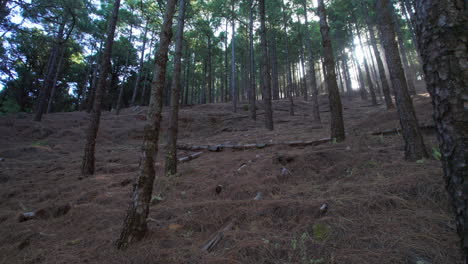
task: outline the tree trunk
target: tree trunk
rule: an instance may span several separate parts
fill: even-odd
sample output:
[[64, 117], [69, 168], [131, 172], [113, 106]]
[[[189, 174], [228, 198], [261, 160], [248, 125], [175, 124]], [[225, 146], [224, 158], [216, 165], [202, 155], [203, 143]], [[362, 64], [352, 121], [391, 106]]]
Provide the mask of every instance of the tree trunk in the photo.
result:
[[272, 31], [270, 44], [271, 44], [271, 49], [269, 53], [270, 58], [272, 67], [272, 72], [271, 76], [272, 82], [272, 92], [273, 100], [278, 100], [280, 99], [279, 84], [278, 65], [277, 52], [276, 39], [276, 35], [274, 31]]
[[263, 97], [265, 112], [265, 125], [267, 129], [271, 131], [274, 129], [273, 120], [273, 113], [271, 101], [271, 85], [270, 72], [268, 58], [267, 31], [265, 20], [265, 0], [259, 0], [259, 4], [260, 18], [261, 25], [260, 30], [262, 54], [262, 73], [263, 85], [262, 87], [264, 99]]
[[406, 80], [402, 66], [395, 34], [394, 26], [391, 11], [390, 0], [377, 0], [377, 6], [378, 14], [381, 19], [379, 21], [379, 26], [382, 37], [382, 43], [384, 48], [394, 92], [395, 94], [397, 109], [399, 114], [403, 137], [405, 141], [405, 159], [412, 161], [427, 157], [422, 135], [419, 128], [418, 122], [408, 90]]
[[312, 41], [310, 36], [308, 19], [307, 10], [307, 5], [306, 0], [302, 0], [302, 4], [305, 12], [304, 14], [305, 24], [307, 30], [305, 35], [306, 37], [306, 44], [309, 55], [309, 71], [308, 73], [310, 77], [311, 87], [311, 96], [313, 113], [313, 120], [316, 122], [320, 122], [320, 112], [318, 100], [318, 95], [317, 82], [315, 73], [314, 54], [312, 46]]
[[212, 78], [213, 80], [212, 71], [212, 48], [211, 37], [212, 36], [208, 35], [208, 67], [207, 71], [208, 75], [208, 103], [213, 103], [213, 87]]
[[140, 52], [141, 52], [139, 63], [139, 68], [136, 79], [131, 100], [131, 105], [134, 106], [136, 102], [136, 99], [140, 82], [144, 64], [144, 59], [145, 51], [147, 40], [147, 35], [149, 23], [149, 18], [146, 22], [146, 23], [143, 35], [143, 42], [142, 47]]
[[165, 13], [160, 36], [160, 42], [155, 57], [155, 66], [153, 79], [151, 89], [150, 105], [148, 110], [147, 119], [144, 130], [144, 137], [139, 165], [139, 173], [133, 191], [132, 200], [129, 206], [120, 237], [116, 243], [117, 249], [125, 249], [131, 242], [141, 240], [147, 232], [147, 219], [155, 176], [155, 157], [157, 157], [160, 126], [162, 119], [162, 95], [166, 79], [166, 69], [168, 58], [168, 53], [172, 35], [172, 18], [175, 12], [176, 0], [167, 0]]
[[[123, 96], [125, 85], [128, 78], [128, 73], [126, 72], [128, 69], [129, 59], [130, 53], [130, 49], [128, 49], [126, 53], [125, 69], [124, 76], [123, 80], [119, 88], [119, 92], [116, 107], [116, 115], [119, 115], [120, 113]], [[130, 29], [130, 33], [129, 42], [132, 43], [133, 37], [133, 25], [131, 25]]]
[[[231, 89], [232, 93], [233, 111], [237, 113], [237, 108], [238, 94], [236, 82], [237, 80], [236, 72], [236, 68], [235, 39], [235, 21], [233, 17], [232, 22], [232, 29], [231, 50]], [[234, 3], [232, 6], [232, 12], [234, 12]]]
[[48, 104], [46, 113], [50, 113], [52, 109], [53, 101], [55, 97], [58, 79], [62, 70], [64, 57], [64, 54], [66, 50], [66, 47], [61, 47], [60, 52], [59, 50], [60, 55], [59, 56], [59, 60], [57, 68], [53, 81], [52, 85], [52, 89], [49, 100], [48, 99]]
[[370, 35], [371, 41], [372, 46], [376, 57], [379, 74], [382, 86], [382, 89], [387, 109], [391, 109], [395, 107], [394, 106], [390, 92], [390, 88], [387, 80], [384, 65], [381, 56], [381, 55], [377, 46], [377, 42], [375, 37], [375, 33], [372, 25], [371, 25], [369, 20], [367, 20], [367, 24]]
[[256, 120], [256, 80], [255, 76], [256, 72], [255, 65], [253, 35], [253, 24], [254, 0], [250, 0], [250, 10], [249, 33], [249, 42], [250, 46], [249, 50], [250, 62], [250, 75], [249, 82], [250, 80], [249, 95], [249, 103], [250, 117], [254, 120]]
[[[374, 86], [372, 82], [371, 75], [369, 68], [368, 62], [365, 56], [366, 55], [363, 56], [364, 60], [364, 64], [366, 73], [367, 81], [369, 87], [369, 91], [370, 91], [372, 105], [377, 105], [377, 101], [375, 91]], [[360, 32], [359, 28], [357, 24], [355, 24], [356, 29], [359, 42], [361, 49], [365, 55], [365, 53], [364, 48]]]
[[179, 10], [177, 30], [176, 39], [175, 38], [176, 44], [175, 51], [173, 80], [171, 90], [171, 108], [169, 125], [168, 130], [168, 140], [166, 152], [165, 167], [165, 174], [168, 176], [177, 174], [177, 148], [178, 126], [179, 101], [180, 89], [181, 65], [183, 42], [183, 34], [185, 19], [185, 11], [186, 9], [185, 0], [179, 0]]
[[418, 39], [418, 47], [423, 60], [423, 64], [428, 90], [431, 95], [434, 108], [433, 116], [437, 130], [446, 187], [449, 193], [456, 217], [457, 230], [460, 237], [465, 260], [463, 263], [468, 263], [468, 214], [467, 206], [468, 154], [467, 150], [468, 144], [468, 67], [466, 60], [468, 53], [466, 37], [468, 33], [467, 29], [468, 21], [466, 10], [467, 6], [459, 1], [451, 0], [415, 0], [416, 8], [416, 32]]
[[[364, 77], [362, 71], [362, 70], [357, 59], [355, 55], [355, 51], [356, 49], [355, 45], [353, 41], [351, 41], [352, 51], [353, 49], [352, 55], [352, 59], [355, 65], [356, 69], [358, 75], [359, 89], [360, 96], [362, 100], [367, 100], [368, 98], [367, 91], [365, 85]], [[354, 35], [352, 32], [352, 30], [350, 30], [351, 39], [354, 39]]]
[[226, 89], [224, 93], [224, 97], [222, 101], [223, 102], [227, 102], [228, 100], [229, 90], [228, 79], [228, 46], [227, 42], [228, 26], [228, 19], [226, 19], [226, 27], [225, 32], [226, 36], [224, 39], [224, 43], [225, 49], [224, 56], [225, 54], [224, 60], [225, 64], [224, 65], [225, 70], [224, 74], [225, 80], [225, 87]]
[[397, 34], [398, 43], [402, 61], [407, 82], [408, 89], [410, 93], [410, 94], [415, 95], [416, 93], [414, 82], [414, 78], [413, 76], [414, 74], [409, 64], [406, 48], [404, 44], [404, 38], [399, 21], [395, 13], [395, 11], [393, 7], [391, 9], [395, 27], [395, 30]]
[[81, 170], [81, 175], [86, 176], [94, 174], [95, 166], [95, 149], [96, 139], [99, 127], [102, 101], [107, 83], [107, 79], [111, 64], [111, 57], [116, 25], [118, 20], [118, 16], [120, 4], [120, 0], [115, 0], [111, 18], [108, 25], [106, 42], [102, 59], [100, 76], [96, 88], [94, 102], [89, 125], [87, 131], [86, 141]]
[[329, 100], [331, 115], [331, 138], [342, 142], [345, 138], [345, 133], [343, 119], [342, 106], [339, 92], [336, 78], [334, 57], [333, 56], [333, 51], [331, 41], [329, 35], [329, 27], [327, 22], [325, 6], [323, 0], [318, 0], [318, 14], [320, 18], [320, 29], [322, 37], [322, 43], [324, 55], [325, 64], [326, 68], [326, 77], [328, 89]]
[[352, 92], [352, 85], [351, 78], [348, 65], [348, 57], [346, 53], [342, 49], [342, 55], [343, 59], [342, 66], [343, 74], [345, 79], [346, 85], [346, 91], [348, 96], [351, 96]]
[[[290, 57], [289, 50], [289, 41], [287, 36], [284, 40], [285, 47], [286, 51], [286, 57], [287, 77], [288, 86], [287, 90], [287, 94], [289, 101], [289, 112], [290, 116], [294, 116], [294, 111], [293, 90], [293, 82], [292, 77]], [[283, 1], [282, 6], [283, 19], [284, 33], [287, 35], [288, 27], [287, 24], [286, 13], [284, 9], [284, 3]]]
[[47, 71], [43, 84], [42, 88], [40, 89], [39, 96], [34, 117], [34, 121], [40, 122], [43, 114], [46, 110], [47, 102], [50, 97], [51, 88], [55, 74], [57, 70], [57, 66], [60, 50], [64, 47], [62, 42], [64, 37], [65, 23], [64, 21], [60, 26], [56, 39], [56, 43], [53, 48], [50, 57]]

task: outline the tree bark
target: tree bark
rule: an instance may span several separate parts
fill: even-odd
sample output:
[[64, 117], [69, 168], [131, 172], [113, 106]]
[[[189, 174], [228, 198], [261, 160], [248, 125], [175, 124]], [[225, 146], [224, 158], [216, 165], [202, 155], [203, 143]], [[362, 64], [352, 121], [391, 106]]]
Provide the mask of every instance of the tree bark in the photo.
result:
[[120, 237], [115, 244], [118, 249], [124, 249], [131, 243], [139, 240], [143, 238], [147, 231], [147, 219], [155, 176], [155, 160], [158, 150], [159, 132], [162, 119], [162, 95], [166, 78], [166, 69], [168, 58], [168, 53], [172, 35], [172, 18], [175, 12], [176, 0], [167, 0], [166, 9], [160, 36], [160, 42], [155, 57], [155, 66], [153, 79], [151, 89], [150, 105], [148, 110], [147, 119], [144, 130], [144, 137], [139, 165], [139, 173], [133, 191], [132, 200], [129, 206]]
[[467, 41], [468, 32], [467, 28], [468, 18], [466, 11], [467, 5], [455, 0], [415, 0], [416, 10], [416, 17], [415, 28], [418, 41], [418, 47], [423, 60], [423, 66], [428, 90], [431, 95], [434, 111], [433, 116], [437, 131], [446, 186], [456, 217], [457, 230], [460, 237], [465, 260], [464, 263], [468, 263], [468, 212], [467, 208], [468, 164], [468, 67], [466, 60], [468, 56]]
[[118, 16], [120, 4], [120, 0], [115, 0], [111, 18], [110, 19], [107, 30], [107, 37], [101, 64], [101, 70], [99, 79], [96, 88], [94, 101], [89, 124], [87, 131], [86, 141], [81, 170], [81, 175], [86, 176], [94, 174], [95, 166], [95, 151], [96, 139], [99, 127], [102, 101], [107, 83], [107, 79], [111, 64], [111, 56], [116, 26], [118, 20]]
[[[125, 70], [124, 75], [125, 73], [125, 75], [121, 84], [119, 88], [119, 92], [117, 101], [116, 106], [116, 115], [119, 115], [120, 113], [123, 96], [125, 85], [128, 77], [128, 73], [126, 72], [128, 69], [129, 59], [130, 53], [130, 49], [128, 49], [126, 53]], [[132, 43], [133, 39], [133, 25], [131, 25], [130, 30], [130, 36], [129, 40], [130, 44]]]
[[265, 112], [265, 126], [268, 130], [272, 131], [274, 129], [273, 118], [273, 113], [271, 101], [271, 85], [270, 72], [268, 58], [267, 31], [265, 20], [265, 0], [259, 0], [259, 7], [260, 19], [261, 25], [260, 30], [262, 54], [262, 75], [263, 83], [262, 87], [263, 93], [264, 99], [263, 97]]
[[380, 18], [379, 23], [379, 28], [381, 32], [382, 42], [384, 48], [391, 79], [395, 95], [397, 108], [399, 115], [402, 132], [405, 143], [405, 159], [411, 161], [419, 160], [428, 156], [427, 154], [414, 109], [411, 98], [408, 91], [407, 84], [402, 65], [396, 40], [394, 24], [392, 17], [390, 0], [377, 0], [377, 11]]
[[326, 69], [326, 78], [328, 89], [329, 100], [331, 115], [331, 138], [342, 142], [345, 138], [345, 133], [343, 119], [342, 106], [339, 92], [336, 78], [334, 57], [333, 56], [333, 51], [331, 41], [329, 35], [329, 27], [327, 21], [326, 12], [323, 0], [318, 0], [318, 14], [320, 18], [320, 29], [322, 37], [322, 42], [324, 57], [324, 62]]
[[174, 64], [174, 69], [173, 80], [171, 90], [171, 108], [168, 132], [168, 140], [166, 152], [165, 167], [165, 174], [168, 176], [177, 174], [177, 148], [178, 126], [179, 103], [180, 91], [181, 63], [183, 43], [183, 35], [185, 19], [185, 13], [186, 7], [185, 0], [179, 0], [179, 10], [177, 30], [175, 42], [176, 41]]
[[318, 100], [318, 93], [317, 82], [315, 73], [314, 54], [312, 46], [312, 41], [310, 36], [308, 19], [307, 10], [307, 5], [306, 0], [302, 0], [302, 4], [304, 9], [304, 13], [305, 25], [307, 30], [305, 35], [306, 37], [306, 45], [309, 55], [309, 71], [308, 73], [310, 77], [311, 89], [312, 110], [313, 118], [314, 122], [320, 122], [320, 112]]

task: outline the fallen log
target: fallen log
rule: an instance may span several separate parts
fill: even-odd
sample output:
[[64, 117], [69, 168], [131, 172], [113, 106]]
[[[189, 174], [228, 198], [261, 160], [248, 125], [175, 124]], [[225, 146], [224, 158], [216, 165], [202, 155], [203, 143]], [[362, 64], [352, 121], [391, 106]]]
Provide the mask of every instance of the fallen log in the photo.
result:
[[179, 162], [186, 162], [190, 161], [199, 157], [204, 153], [202, 152], [197, 152], [193, 154], [188, 156], [184, 157], [178, 159]]
[[225, 149], [241, 150], [256, 149], [261, 149], [267, 147], [281, 145], [287, 145], [292, 147], [311, 146], [316, 146], [327, 143], [331, 142], [331, 138], [324, 138], [324, 139], [304, 141], [288, 141], [273, 143], [261, 143], [239, 144], [237, 145], [225, 144], [209, 145], [199, 146], [184, 144], [176, 145], [179, 150], [193, 151], [202, 150], [208, 150], [214, 152], [219, 152]]
[[[380, 131], [372, 132], [371, 135], [391, 135], [400, 134], [401, 132], [401, 128], [393, 128], [395, 129], [391, 129]], [[435, 125], [431, 124], [423, 124], [425, 125], [420, 125], [420, 127], [419, 128], [424, 131], [424, 130], [428, 131], [433, 130], [435, 129]]]

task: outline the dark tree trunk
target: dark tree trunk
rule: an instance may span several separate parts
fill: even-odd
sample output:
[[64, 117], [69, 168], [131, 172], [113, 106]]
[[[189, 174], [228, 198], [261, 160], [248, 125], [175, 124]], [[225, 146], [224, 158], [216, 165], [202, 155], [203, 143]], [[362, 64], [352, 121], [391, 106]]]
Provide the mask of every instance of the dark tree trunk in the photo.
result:
[[211, 37], [212, 36], [208, 35], [208, 67], [207, 71], [208, 77], [207, 76], [208, 86], [208, 103], [213, 103], [213, 90], [212, 81], [213, 77], [212, 70], [212, 48]]
[[228, 66], [228, 46], [227, 42], [228, 26], [228, 19], [226, 19], [226, 28], [225, 32], [226, 36], [224, 39], [225, 52], [224, 53], [225, 57], [224, 58], [224, 76], [225, 88], [224, 97], [222, 100], [222, 102], [227, 102], [228, 100], [229, 90], [228, 79]]
[[[231, 53], [231, 89], [232, 93], [233, 111], [237, 113], [237, 103], [238, 99], [237, 82], [236, 70], [235, 43], [235, 21], [233, 18], [232, 23], [232, 35], [231, 44], [232, 48]], [[232, 6], [232, 10], [234, 13], [234, 3]]]
[[260, 29], [262, 56], [262, 74], [263, 84], [262, 88], [263, 92], [263, 97], [265, 112], [265, 125], [268, 130], [274, 130], [273, 119], [273, 113], [271, 101], [271, 85], [270, 72], [268, 58], [267, 31], [265, 20], [265, 0], [259, 0], [259, 9], [261, 26]]
[[141, 240], [147, 232], [147, 219], [155, 176], [155, 160], [158, 150], [159, 132], [162, 119], [162, 95], [166, 79], [166, 69], [168, 58], [169, 45], [172, 37], [172, 18], [175, 12], [176, 0], [168, 0], [166, 6], [165, 14], [160, 36], [160, 42], [155, 57], [155, 66], [153, 79], [151, 89], [150, 105], [148, 110], [147, 119], [144, 130], [144, 137], [139, 165], [139, 173], [133, 191], [132, 200], [129, 206], [120, 237], [116, 243], [117, 249], [125, 249], [131, 242]]
[[377, 0], [377, 10], [380, 18], [379, 25], [382, 37], [382, 41], [389, 69], [395, 95], [397, 108], [399, 114], [403, 137], [405, 141], [405, 159], [412, 161], [427, 157], [426, 151], [412, 102], [411, 98], [408, 91], [407, 84], [402, 65], [397, 44], [391, 10], [390, 0]]
[[466, 63], [468, 56], [467, 40], [468, 28], [467, 4], [463, 5], [462, 1], [450, 0], [415, 0], [416, 8], [416, 32], [418, 39], [418, 47], [423, 60], [423, 64], [428, 90], [431, 95], [434, 109], [433, 117], [436, 125], [446, 186], [449, 193], [456, 217], [457, 230], [460, 237], [465, 260], [464, 263], [468, 263], [468, 212], [467, 208], [468, 188], [468, 73], [468, 64]]
[[185, 8], [186, 10], [185, 0], [179, 0], [179, 10], [177, 32], [175, 40], [176, 42], [174, 64], [174, 69], [173, 80], [171, 90], [171, 108], [168, 132], [168, 140], [165, 161], [165, 174], [168, 176], [177, 174], [177, 148], [178, 126], [179, 101], [180, 89], [181, 65], [183, 42], [183, 36], [185, 17]]
[[[288, 81], [287, 88], [287, 96], [289, 100], [289, 112], [290, 116], [294, 116], [294, 111], [293, 90], [293, 84], [291, 66], [289, 48], [289, 40], [287, 36], [286, 36], [284, 40], [286, 55], [287, 78], [287, 83]], [[284, 31], [286, 35], [287, 35], [288, 30], [286, 15], [286, 13], [284, 9], [284, 1], [282, 4], [283, 21]]]
[[95, 151], [96, 139], [99, 127], [101, 112], [101, 106], [107, 84], [107, 79], [111, 64], [110, 60], [111, 60], [112, 49], [113, 45], [116, 26], [118, 20], [118, 16], [120, 4], [120, 0], [115, 0], [111, 18], [110, 19], [107, 30], [107, 37], [101, 63], [101, 70], [100, 75], [95, 92], [95, 96], [90, 118], [90, 122], [87, 131], [86, 141], [81, 170], [81, 175], [86, 176], [94, 174], [95, 166]]
[[342, 50], [343, 63], [342, 61], [343, 74], [345, 79], [346, 85], [346, 91], [348, 96], [351, 96], [352, 92], [352, 85], [351, 78], [348, 65], [348, 58], [347, 54], [343, 51]]
[[254, 120], [256, 120], [256, 83], [255, 72], [256, 74], [255, 65], [254, 51], [253, 34], [253, 26], [254, 18], [253, 20], [254, 4], [254, 0], [250, 0], [250, 10], [249, 33], [249, 43], [250, 49], [249, 47], [250, 71], [250, 75], [249, 82], [250, 80], [249, 95], [249, 103], [250, 117]]
[[65, 45], [63, 48], [62, 46], [59, 52], [60, 53], [59, 57], [59, 60], [57, 68], [52, 84], [52, 88], [49, 100], [48, 99], [48, 104], [46, 113], [50, 113], [52, 111], [53, 101], [55, 97], [57, 86], [58, 79], [61, 73], [63, 65], [64, 55], [66, 49]]
[[270, 36], [271, 40], [270, 43], [271, 49], [269, 53], [271, 63], [272, 67], [272, 72], [271, 76], [272, 82], [272, 92], [273, 100], [279, 100], [280, 96], [279, 87], [278, 63], [277, 54], [276, 39], [276, 35], [274, 31], [273, 30]]
[[413, 95], [417, 93], [415, 89], [413, 73], [411, 68], [409, 62], [405, 45], [404, 44], [404, 38], [399, 21], [395, 13], [395, 11], [393, 7], [391, 9], [395, 27], [395, 30], [397, 34], [398, 43], [402, 61], [406, 78], [409, 92]]
[[368, 19], [367, 24], [369, 30], [371, 41], [372, 46], [376, 57], [379, 74], [382, 86], [382, 89], [387, 109], [395, 108], [394, 107], [394, 106], [390, 92], [390, 88], [387, 80], [384, 66], [383, 62], [381, 58], [381, 55], [377, 46], [377, 42], [375, 37], [375, 33], [372, 25], [371, 25], [369, 20]]
[[149, 23], [149, 18], [146, 22], [146, 23], [143, 35], [143, 42], [142, 47], [140, 52], [141, 52], [139, 63], [139, 69], [137, 75], [137, 77], [135, 83], [131, 100], [131, 106], [135, 105], [137, 95], [143, 69], [144, 61], [145, 50], [147, 41], [147, 35]]
[[[126, 72], [128, 69], [129, 60], [130, 52], [130, 48], [126, 53], [125, 69], [124, 72], [125, 75], [119, 89], [118, 97], [116, 105], [116, 115], [118, 115], [120, 114], [121, 106], [123, 98], [123, 94], [125, 89], [125, 85], [127, 81], [128, 77], [128, 73]], [[132, 43], [133, 39], [133, 25], [131, 25], [130, 29], [130, 33], [129, 42]]]
[[320, 122], [320, 113], [318, 99], [318, 95], [317, 82], [315, 73], [314, 54], [312, 46], [312, 41], [310, 36], [308, 19], [307, 10], [307, 5], [306, 0], [302, 0], [302, 4], [305, 12], [304, 14], [305, 24], [307, 30], [305, 35], [306, 37], [306, 45], [309, 55], [309, 70], [308, 74], [310, 78], [311, 88], [311, 96], [313, 113], [313, 120], [316, 122]]
[[53, 48], [50, 56], [48, 65], [44, 81], [39, 93], [39, 96], [34, 116], [34, 121], [40, 122], [43, 114], [46, 110], [47, 106], [47, 102], [50, 97], [51, 89], [53, 84], [53, 80], [55, 76], [57, 70], [57, 66], [61, 50], [63, 47], [63, 42], [65, 26], [65, 21], [60, 25], [56, 40], [56, 42]]
[[325, 6], [323, 0], [318, 0], [318, 14], [320, 18], [320, 29], [322, 37], [322, 43], [324, 55], [324, 62], [326, 69], [326, 78], [328, 89], [329, 100], [331, 115], [331, 138], [335, 139], [338, 141], [343, 141], [345, 138], [345, 133], [343, 119], [342, 106], [339, 92], [336, 78], [334, 57], [333, 56], [333, 51], [331, 41], [329, 35], [329, 27], [327, 22]]

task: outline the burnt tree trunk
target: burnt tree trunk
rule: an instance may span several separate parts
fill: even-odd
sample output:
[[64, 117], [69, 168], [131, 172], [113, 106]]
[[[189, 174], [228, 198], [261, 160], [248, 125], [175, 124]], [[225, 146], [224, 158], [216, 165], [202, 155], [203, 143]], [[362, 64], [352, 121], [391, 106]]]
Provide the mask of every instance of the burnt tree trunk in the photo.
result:
[[177, 148], [178, 126], [179, 103], [180, 91], [181, 63], [183, 43], [183, 35], [185, 19], [185, 8], [186, 10], [185, 0], [179, 0], [179, 11], [177, 28], [174, 64], [174, 71], [171, 92], [171, 108], [168, 132], [168, 140], [166, 152], [165, 165], [165, 175], [175, 175], [177, 172]]
[[176, 0], [168, 0], [166, 6], [163, 25], [161, 30], [159, 46], [155, 56], [155, 66], [151, 89], [150, 103], [147, 116], [147, 120], [144, 130], [144, 137], [139, 165], [139, 171], [133, 191], [132, 200], [127, 211], [120, 237], [116, 242], [117, 249], [124, 249], [131, 243], [139, 240], [143, 238], [147, 231], [147, 219], [155, 176], [155, 157], [157, 157], [160, 126], [162, 119], [162, 95], [166, 79], [166, 69], [168, 58], [168, 53], [172, 35], [172, 18], [175, 12]]
[[402, 132], [405, 143], [405, 159], [412, 161], [418, 160], [428, 156], [425, 147], [416, 116], [411, 98], [408, 91], [407, 84], [400, 57], [398, 46], [396, 39], [394, 23], [392, 17], [392, 13], [390, 0], [377, 0], [377, 11], [380, 18], [379, 23], [382, 38], [382, 42], [385, 52], [386, 58], [395, 95], [397, 108], [399, 115]]
[[320, 29], [322, 37], [322, 43], [324, 55], [324, 64], [326, 68], [326, 79], [327, 83], [329, 100], [331, 115], [331, 135], [330, 137], [335, 139], [338, 141], [343, 141], [345, 138], [345, 133], [343, 120], [342, 105], [337, 83], [335, 69], [335, 64], [333, 55], [333, 51], [331, 41], [329, 35], [329, 27], [327, 21], [326, 12], [323, 0], [318, 0], [318, 14], [320, 18]]
[[467, 28], [468, 22], [466, 1], [464, 7], [462, 2], [453, 0], [415, 0], [416, 8], [416, 18], [415, 27], [418, 40], [418, 47], [423, 60], [423, 66], [428, 90], [431, 95], [434, 108], [433, 116], [437, 131], [446, 186], [449, 193], [456, 217], [457, 230], [461, 239], [461, 243], [465, 258], [464, 263], [468, 263], [468, 212], [467, 208], [468, 188], [468, 76], [468, 67], [466, 60], [468, 56], [467, 41], [468, 32]]
[[259, 7], [260, 19], [261, 25], [260, 30], [262, 57], [261, 64], [262, 62], [262, 77], [263, 81], [262, 85], [264, 106], [265, 110], [265, 125], [268, 130], [274, 130], [273, 117], [273, 113], [271, 99], [271, 86], [270, 71], [268, 59], [267, 31], [265, 20], [266, 15], [265, 14], [265, 0], [259, 0]]
[[86, 176], [94, 174], [95, 166], [95, 151], [96, 139], [99, 127], [101, 112], [101, 106], [107, 84], [107, 78], [111, 66], [110, 63], [116, 26], [118, 20], [118, 16], [120, 4], [120, 0], [115, 0], [111, 18], [110, 19], [107, 30], [107, 37], [101, 63], [101, 70], [99, 79], [95, 91], [93, 107], [91, 113], [89, 126], [87, 127], [86, 140], [81, 170], [81, 175]]

